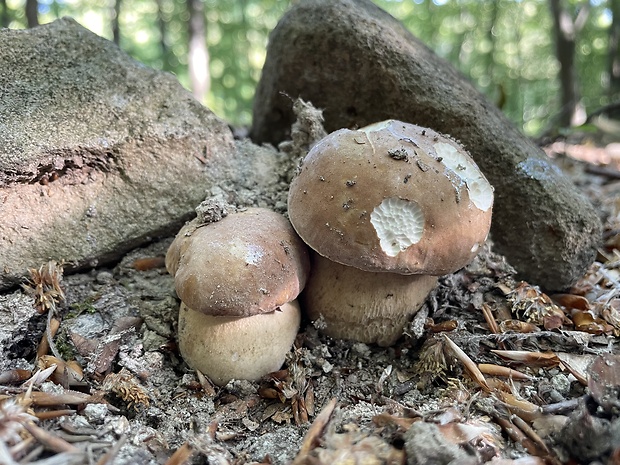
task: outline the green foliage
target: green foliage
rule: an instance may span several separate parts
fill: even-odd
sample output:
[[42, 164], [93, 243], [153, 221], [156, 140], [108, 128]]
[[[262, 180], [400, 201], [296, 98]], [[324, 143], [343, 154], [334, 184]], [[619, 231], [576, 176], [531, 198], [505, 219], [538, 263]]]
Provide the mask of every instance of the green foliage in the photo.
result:
[[[251, 121], [252, 100], [264, 61], [268, 34], [287, 7], [287, 2], [279, 0], [255, 0], [231, 1], [206, 0], [205, 6], [207, 42], [210, 58], [211, 91], [205, 104], [219, 115], [234, 124], [249, 125]], [[188, 17], [185, 0], [161, 0], [161, 13], [165, 26], [164, 47], [160, 31], [153, 27], [157, 23], [157, 10], [155, 2], [147, 2], [143, 0], [123, 0], [121, 15], [121, 47], [137, 59], [151, 66], [173, 72], [184, 86], [189, 87], [189, 79], [187, 67]], [[143, 5], [149, 5], [152, 9], [139, 12]], [[139, 43], [135, 38], [144, 38]]]
[[[373, 0], [401, 21], [417, 36], [443, 57], [451, 62], [494, 102], [500, 103], [506, 115], [528, 134], [536, 134], [548, 126], [559, 109], [558, 63], [555, 57], [552, 20], [547, 0]], [[268, 35], [289, 5], [288, 0], [204, 0], [211, 76], [211, 91], [205, 104], [233, 124], [248, 125], [251, 121], [252, 99], [264, 59]], [[188, 13], [185, 0], [122, 0], [120, 17], [121, 47], [137, 59], [151, 66], [173, 72], [184, 86], [188, 86], [189, 81], [187, 69]], [[606, 103], [605, 74], [607, 67], [607, 46], [611, 17], [608, 0], [590, 0], [591, 11], [587, 23], [578, 37], [576, 64], [584, 103], [590, 111]], [[68, 14], [96, 33], [108, 38], [112, 37], [113, 0], [47, 0], [40, 3], [40, 21], [44, 23]], [[24, 0], [8, 0], [11, 27], [25, 27]], [[573, 11], [583, 5], [585, 0], [563, 0]]]
[[88, 298], [81, 302], [76, 302], [71, 305], [71, 309], [65, 316], [66, 319], [75, 318], [79, 316], [84, 313], [92, 314], [96, 312], [96, 309], [93, 304], [96, 298]]
[[208, 38], [211, 66], [212, 91], [209, 106], [227, 115], [235, 115], [235, 118], [228, 118], [233, 122], [246, 125], [251, 123], [251, 107], [255, 87], [258, 82], [264, 61], [268, 35], [288, 6], [286, 1], [278, 0], [245, 0], [234, 2], [213, 1], [207, 2]]

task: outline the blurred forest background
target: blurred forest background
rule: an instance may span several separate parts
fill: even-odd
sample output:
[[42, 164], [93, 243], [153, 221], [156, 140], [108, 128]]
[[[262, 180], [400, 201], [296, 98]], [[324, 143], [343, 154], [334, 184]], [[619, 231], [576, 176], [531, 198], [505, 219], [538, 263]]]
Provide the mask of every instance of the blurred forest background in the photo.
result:
[[[620, 99], [620, 0], [373, 0], [380, 6], [399, 19], [418, 37], [467, 76], [527, 134], [534, 136], [585, 123], [587, 114]], [[136, 59], [150, 66], [171, 72], [204, 103], [219, 115], [235, 125], [251, 124], [252, 99], [264, 60], [268, 35], [291, 2], [284, 0], [0, 0], [0, 27], [24, 28], [46, 23], [63, 16], [70, 16], [92, 31], [115, 42]]]

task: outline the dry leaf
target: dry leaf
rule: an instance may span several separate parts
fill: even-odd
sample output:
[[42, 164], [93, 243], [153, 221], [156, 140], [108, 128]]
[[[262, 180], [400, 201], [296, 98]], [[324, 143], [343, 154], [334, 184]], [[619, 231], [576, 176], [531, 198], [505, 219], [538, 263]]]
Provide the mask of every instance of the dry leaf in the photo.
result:
[[490, 331], [494, 334], [499, 334], [500, 330], [496, 320], [493, 315], [492, 311], [489, 305], [483, 302], [482, 307], [482, 312], [486, 322], [489, 327]]
[[582, 355], [558, 352], [556, 355], [567, 370], [583, 385], [587, 385], [588, 372], [590, 367], [596, 356], [592, 354], [586, 354]]
[[147, 271], [152, 269], [161, 268], [165, 267], [165, 257], [161, 256], [159, 257], [148, 257], [137, 259], [131, 265], [135, 270], [140, 271]]
[[19, 369], [14, 369], [6, 371], [0, 373], [0, 384], [10, 384], [23, 382], [31, 376], [31, 372], [29, 370]]
[[590, 304], [588, 300], [582, 295], [569, 294], [555, 294], [551, 296], [552, 300], [558, 304], [569, 309], [576, 309], [586, 311], [590, 309]]
[[585, 312], [576, 310], [572, 312], [571, 316], [576, 330], [586, 332], [590, 334], [600, 335], [601, 334], [611, 334], [613, 331], [613, 327], [607, 324], [603, 319], [594, 317], [591, 312]]
[[526, 374], [510, 368], [502, 366], [491, 364], [478, 364], [478, 367], [483, 374], [487, 374], [493, 376], [507, 377], [518, 380], [530, 380], [533, 378]]
[[462, 363], [466, 370], [475, 382], [486, 391], [490, 393], [490, 389], [483, 374], [480, 371], [477, 366], [462, 349], [459, 348], [448, 336], [444, 334], [443, 337], [446, 342], [450, 348], [454, 353], [459, 361]]
[[50, 393], [33, 391], [29, 395], [34, 406], [39, 406], [46, 407], [64, 405], [78, 405], [90, 403], [94, 401], [93, 396], [84, 393], [73, 391], [67, 391], [62, 394], [54, 394]]
[[441, 322], [436, 324], [430, 318], [431, 323], [428, 327], [429, 330], [434, 333], [449, 332], [458, 329], [458, 322], [455, 320], [449, 320]]
[[524, 399], [519, 399], [513, 394], [502, 391], [496, 391], [494, 394], [503, 402], [508, 410], [512, 413], [527, 421], [531, 421], [536, 418], [542, 415], [542, 409], [537, 405]]
[[373, 424], [379, 427], [393, 425], [397, 427], [403, 431], [407, 431], [411, 426], [414, 422], [419, 421], [419, 418], [404, 418], [395, 416], [390, 414], [386, 412], [383, 412], [374, 416], [372, 419]]
[[316, 417], [305, 436], [298, 454], [292, 463], [292, 465], [300, 465], [304, 463], [308, 455], [318, 444], [319, 440], [332, 417], [338, 400], [334, 398], [330, 401]]
[[547, 352], [549, 353], [523, 351], [501, 350], [491, 350], [491, 351], [505, 360], [512, 362], [521, 363], [533, 367], [548, 367], [557, 366], [560, 362], [557, 356], [553, 353]]
[[476, 425], [468, 423], [459, 423], [453, 422], [442, 425], [438, 425], [439, 429], [444, 437], [451, 442], [458, 445], [469, 443], [482, 436], [489, 438], [494, 438], [493, 443], [498, 451], [501, 443], [501, 439], [495, 435], [492, 429], [487, 425]]
[[[50, 345], [47, 338], [47, 330], [43, 335], [41, 341], [37, 350], [37, 358], [47, 354], [50, 349]], [[60, 326], [60, 321], [55, 318], [51, 318], [50, 323], [50, 331], [52, 338], [55, 336]]]
[[511, 319], [500, 322], [499, 327], [499, 331], [502, 333], [510, 332], [523, 333], [531, 333], [540, 331], [540, 329], [534, 324], [530, 322], [523, 322], [525, 321]]
[[605, 410], [609, 412], [620, 407], [620, 356], [609, 353], [596, 357], [589, 370], [588, 386], [591, 394], [595, 401]]

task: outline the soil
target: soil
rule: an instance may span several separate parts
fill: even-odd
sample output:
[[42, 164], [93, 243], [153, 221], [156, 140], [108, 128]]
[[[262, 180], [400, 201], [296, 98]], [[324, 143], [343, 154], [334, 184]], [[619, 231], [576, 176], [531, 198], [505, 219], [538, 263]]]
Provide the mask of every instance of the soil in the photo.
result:
[[[441, 278], [438, 286], [396, 345], [386, 348], [330, 339], [306, 320], [282, 370], [258, 382], [232, 381], [220, 389], [187, 367], [178, 354], [174, 337], [179, 303], [162, 259], [173, 238], [162, 239], [128, 254], [116, 266], [63, 277], [58, 286], [66, 298], [53, 299], [53, 285], [44, 287], [48, 300], [34, 300], [42, 295], [21, 289], [0, 296], [0, 373], [0, 463], [33, 463], [46, 457], [54, 463], [174, 464], [187, 463], [232, 464], [364, 464], [537, 463], [620, 463], [619, 377], [613, 368], [618, 362], [617, 338], [620, 334], [620, 254], [620, 174], [614, 154], [581, 139], [574, 143], [565, 140], [549, 146], [548, 152], [599, 209], [606, 228], [606, 242], [590, 271], [567, 294], [548, 296], [535, 286], [522, 282], [489, 242], [472, 264], [457, 273]], [[57, 367], [37, 374], [36, 356], [51, 314], [61, 322], [53, 344], [58, 356], [39, 357], [39, 368]], [[51, 411], [56, 417], [37, 421], [40, 433], [33, 434], [29, 415]], [[66, 361], [76, 360], [75, 375]], [[36, 312], [46, 301], [50, 310]], [[59, 279], [59, 267], [49, 271]]]

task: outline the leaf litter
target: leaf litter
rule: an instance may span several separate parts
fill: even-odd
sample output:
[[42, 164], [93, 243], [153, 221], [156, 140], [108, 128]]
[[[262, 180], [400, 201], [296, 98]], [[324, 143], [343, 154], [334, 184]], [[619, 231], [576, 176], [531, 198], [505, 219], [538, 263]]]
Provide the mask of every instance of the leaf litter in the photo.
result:
[[0, 361], [0, 463], [183, 464], [418, 464], [428, 463], [499, 464], [620, 463], [620, 362], [616, 341], [620, 333], [620, 209], [620, 181], [605, 170], [585, 170], [584, 163], [556, 153], [556, 160], [602, 211], [607, 240], [587, 274], [566, 294], [548, 295], [535, 286], [517, 279], [514, 271], [489, 242], [470, 266], [443, 278], [396, 346], [384, 348], [324, 337], [314, 325], [305, 322], [283, 368], [257, 382], [233, 381], [221, 388], [183, 364], [174, 341], [178, 306], [172, 280], [162, 265], [170, 238], [130, 252], [117, 266], [63, 277], [61, 264], [51, 262], [31, 271], [32, 279], [23, 289], [0, 296], [0, 348], [5, 356]]

